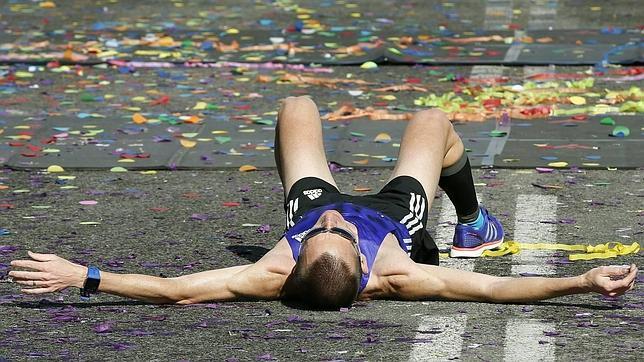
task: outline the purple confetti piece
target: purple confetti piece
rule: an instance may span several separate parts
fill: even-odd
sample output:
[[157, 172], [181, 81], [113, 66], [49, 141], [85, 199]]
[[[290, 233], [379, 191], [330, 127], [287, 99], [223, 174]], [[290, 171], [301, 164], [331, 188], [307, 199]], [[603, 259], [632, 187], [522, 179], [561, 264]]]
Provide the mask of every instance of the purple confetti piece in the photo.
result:
[[272, 354], [266, 353], [268, 354], [261, 355], [257, 357], [257, 360], [262, 361], [271, 361], [278, 360], [271, 355]]
[[104, 323], [100, 323], [95, 326], [94, 327], [94, 331], [97, 333], [107, 333], [112, 331], [112, 323], [110, 322], [102, 322]]
[[193, 213], [190, 217], [191, 220], [196, 221], [207, 221], [209, 218], [210, 217], [206, 214]]
[[133, 347], [133, 345], [125, 343], [121, 343], [117, 342], [118, 343], [112, 343], [111, 346], [114, 350], [121, 351], [123, 351], [129, 349]]
[[542, 333], [546, 336], [550, 337], [554, 337], [561, 336], [561, 334], [559, 332], [555, 331], [545, 331]]
[[265, 233], [269, 233], [271, 230], [271, 226], [269, 224], [265, 224], [258, 227], [257, 232], [265, 234]]
[[0, 254], [5, 255], [10, 254], [18, 250], [18, 247], [9, 245], [0, 245]]

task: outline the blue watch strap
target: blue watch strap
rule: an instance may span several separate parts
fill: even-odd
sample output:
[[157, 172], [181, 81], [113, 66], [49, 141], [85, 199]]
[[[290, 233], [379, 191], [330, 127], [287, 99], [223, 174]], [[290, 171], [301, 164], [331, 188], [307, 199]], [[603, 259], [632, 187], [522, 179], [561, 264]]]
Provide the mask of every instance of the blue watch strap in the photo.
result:
[[88, 265], [87, 275], [84, 284], [80, 291], [82, 301], [83, 300], [88, 300], [91, 294], [97, 292], [100, 282], [100, 271], [96, 266]]

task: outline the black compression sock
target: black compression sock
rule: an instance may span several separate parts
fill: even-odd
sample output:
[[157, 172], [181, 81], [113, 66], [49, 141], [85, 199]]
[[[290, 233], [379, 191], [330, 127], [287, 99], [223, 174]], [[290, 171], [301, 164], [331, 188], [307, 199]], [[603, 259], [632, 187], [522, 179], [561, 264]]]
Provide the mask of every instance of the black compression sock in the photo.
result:
[[479, 206], [473, 181], [469, 160], [465, 152], [464, 152], [460, 159], [453, 165], [443, 169], [439, 181], [439, 185], [445, 192], [454, 205], [459, 222], [463, 223], [472, 222], [477, 219], [479, 212]]

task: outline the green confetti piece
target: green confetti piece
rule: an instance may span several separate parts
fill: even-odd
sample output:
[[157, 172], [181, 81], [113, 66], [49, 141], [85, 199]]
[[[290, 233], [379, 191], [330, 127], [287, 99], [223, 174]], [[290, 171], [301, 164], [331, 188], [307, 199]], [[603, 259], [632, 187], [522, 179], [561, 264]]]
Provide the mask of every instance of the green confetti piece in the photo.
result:
[[260, 119], [256, 120], [254, 120], [253, 123], [263, 125], [272, 125], [275, 123], [272, 120]]
[[231, 137], [225, 136], [216, 136], [214, 140], [220, 144], [223, 144], [231, 141]]
[[401, 53], [398, 49], [394, 48], [388, 48], [389, 51], [397, 55], [402, 55], [402, 51]]
[[351, 132], [350, 134], [351, 136], [360, 137], [365, 137], [366, 135], [362, 133], [356, 132]]
[[616, 126], [613, 130], [611, 134], [614, 137], [625, 137], [629, 136], [630, 132], [629, 128], [625, 126], [623, 126], [619, 125], [621, 126]]
[[81, 101], [86, 102], [91, 102], [95, 101], [95, 97], [92, 95], [87, 93], [83, 93], [80, 98]]
[[605, 117], [600, 120], [600, 124], [603, 125], [611, 125], [611, 126], [615, 125], [615, 120], [610, 117]]
[[490, 136], [495, 137], [503, 137], [507, 135], [507, 132], [498, 130], [493, 130], [489, 132]]

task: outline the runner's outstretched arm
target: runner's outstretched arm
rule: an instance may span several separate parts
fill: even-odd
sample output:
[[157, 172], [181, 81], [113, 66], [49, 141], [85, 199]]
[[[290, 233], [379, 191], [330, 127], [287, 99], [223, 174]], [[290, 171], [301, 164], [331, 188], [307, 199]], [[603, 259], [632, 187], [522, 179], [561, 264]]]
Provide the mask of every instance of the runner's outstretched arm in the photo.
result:
[[467, 301], [475, 301], [499, 303], [517, 303], [537, 301], [567, 295], [595, 292], [610, 296], [618, 296], [633, 288], [638, 270], [634, 264], [627, 266], [604, 266], [595, 268], [579, 276], [562, 278], [526, 277], [498, 277], [484, 274], [428, 265], [418, 264], [407, 274], [392, 276], [389, 284], [393, 295], [401, 299], [414, 300], [438, 298]]
[[[172, 278], [164, 278], [138, 274], [119, 274], [102, 271], [98, 291], [153, 303], [169, 303], [188, 304], [209, 301], [226, 301], [242, 299], [277, 299], [288, 272], [274, 261], [279, 261], [279, 256], [273, 255], [269, 252], [257, 263], [201, 272]], [[29, 270], [12, 270], [9, 274], [17, 284], [33, 287], [22, 289], [25, 294], [41, 294], [55, 292], [71, 287], [82, 288], [86, 277], [87, 267], [73, 263], [53, 254], [41, 254], [29, 252], [30, 260], [13, 260], [10, 266]]]

